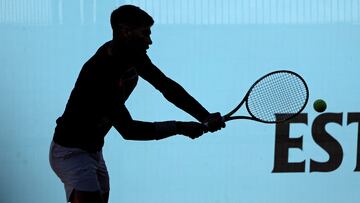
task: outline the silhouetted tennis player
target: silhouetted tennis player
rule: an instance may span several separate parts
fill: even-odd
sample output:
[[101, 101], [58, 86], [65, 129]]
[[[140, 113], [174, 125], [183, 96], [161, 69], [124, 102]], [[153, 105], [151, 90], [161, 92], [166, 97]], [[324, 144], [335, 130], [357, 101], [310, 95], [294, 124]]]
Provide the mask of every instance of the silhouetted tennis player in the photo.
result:
[[[67, 200], [74, 203], [108, 203], [109, 191], [109, 177], [102, 154], [102, 149], [104, 142], [104, 138], [112, 126], [127, 140], [159, 140], [178, 134], [184, 135], [194, 139], [202, 135], [204, 130], [214, 132], [225, 126], [220, 113], [210, 113], [178, 84], [164, 75], [151, 61], [145, 52], [152, 43], [150, 36], [150, 29], [154, 22], [152, 17], [138, 7], [127, 5], [114, 10], [111, 16], [111, 24], [113, 31], [113, 39], [101, 46], [95, 54], [84, 65], [79, 75], [62, 116], [57, 119], [57, 124], [50, 150], [50, 163], [52, 168], [64, 184]], [[163, 94], [166, 99], [194, 117], [201, 123], [193, 122], [167, 121], [161, 122], [145, 122], [133, 120], [124, 104], [136, 85], [139, 76], [147, 81]]]

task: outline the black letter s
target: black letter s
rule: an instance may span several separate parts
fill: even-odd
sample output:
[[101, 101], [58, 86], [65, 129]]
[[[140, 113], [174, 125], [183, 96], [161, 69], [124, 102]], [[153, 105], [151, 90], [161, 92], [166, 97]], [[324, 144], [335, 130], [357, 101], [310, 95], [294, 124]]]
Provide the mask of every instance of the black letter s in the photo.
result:
[[343, 157], [343, 151], [341, 146], [339, 142], [335, 139], [327, 132], [325, 128], [327, 123], [336, 123], [342, 126], [342, 113], [325, 113], [318, 116], [314, 121], [312, 127], [312, 135], [315, 142], [323, 149], [329, 154], [329, 160], [326, 162], [318, 162], [311, 159], [310, 162], [310, 172], [329, 172], [337, 169], [340, 165], [342, 161]]

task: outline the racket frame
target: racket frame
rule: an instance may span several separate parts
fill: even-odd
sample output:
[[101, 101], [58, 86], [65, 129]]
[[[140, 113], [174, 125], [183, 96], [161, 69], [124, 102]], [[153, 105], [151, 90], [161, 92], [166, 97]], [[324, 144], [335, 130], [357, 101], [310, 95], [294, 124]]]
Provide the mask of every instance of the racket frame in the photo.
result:
[[[253, 84], [249, 89], [248, 91], [240, 103], [232, 110], [227, 114], [223, 116], [223, 120], [224, 122], [237, 119], [243, 119], [252, 120], [264, 123], [279, 123], [284, 122], [293, 118], [302, 112], [306, 106], [308, 102], [309, 98], [309, 90], [307, 85], [304, 79], [298, 74], [292, 71], [286, 70], [278, 70], [269, 73], [261, 77], [256, 81]], [[275, 74], [277, 73], [288, 73], [296, 76], [301, 80], [305, 87], [306, 93], [306, 98], [304, 103], [301, 109], [296, 113], [292, 115], [287, 118], [282, 120], [270, 121], [266, 121], [256, 118], [251, 112], [248, 105], [247, 100], [253, 88], [263, 79], [269, 76], [270, 75]], [[246, 109], [250, 116], [232, 116], [245, 102]]]

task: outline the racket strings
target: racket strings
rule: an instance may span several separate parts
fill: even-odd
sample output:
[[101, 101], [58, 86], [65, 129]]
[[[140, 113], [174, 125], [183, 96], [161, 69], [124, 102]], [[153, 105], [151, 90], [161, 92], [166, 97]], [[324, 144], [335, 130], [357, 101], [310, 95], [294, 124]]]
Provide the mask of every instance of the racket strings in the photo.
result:
[[295, 75], [290, 72], [280, 72], [271, 74], [259, 81], [254, 85], [250, 91], [247, 101], [247, 107], [250, 113], [253, 116], [265, 122], [273, 122], [281, 120], [285, 120], [302, 110], [306, 102], [308, 97], [308, 93], [307, 88], [305, 84], [302, 79]]

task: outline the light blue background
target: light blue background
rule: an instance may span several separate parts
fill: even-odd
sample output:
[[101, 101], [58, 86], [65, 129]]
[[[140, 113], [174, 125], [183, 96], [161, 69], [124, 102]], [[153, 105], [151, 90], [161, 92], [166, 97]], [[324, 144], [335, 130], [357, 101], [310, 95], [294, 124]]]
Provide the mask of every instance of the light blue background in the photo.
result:
[[[14, 203], [27, 202], [65, 202], [65, 195], [62, 184], [50, 168], [48, 161], [48, 151], [57, 117], [61, 115], [78, 74], [84, 62], [93, 55], [99, 46], [111, 39], [111, 31], [108, 18], [112, 10], [124, 3], [135, 3], [142, 6], [154, 16], [156, 23], [152, 30], [153, 44], [149, 51], [152, 61], [167, 75], [181, 84], [210, 111], [227, 112], [236, 105], [256, 79], [271, 71], [279, 69], [290, 69], [302, 75], [308, 83], [311, 94], [308, 107], [303, 111], [308, 114], [309, 126], [298, 124], [291, 127], [291, 137], [304, 136], [303, 150], [295, 149], [290, 150], [290, 161], [306, 161], [306, 173], [273, 173], [275, 134], [275, 126], [246, 121], [229, 122], [224, 130], [192, 140], [179, 136], [159, 141], [141, 142], [125, 141], [114, 129], [107, 135], [104, 151], [111, 179], [110, 202], [172, 202], [201, 202], [294, 203], [317, 202], [336, 203], [341, 202], [352, 203], [360, 201], [360, 172], [354, 172], [356, 160], [357, 124], [346, 125], [347, 112], [359, 112], [360, 37], [359, 16], [359, 1], [331, 1], [338, 7], [332, 7], [323, 13], [315, 12], [307, 14], [308, 8], [312, 8], [310, 1], [297, 1], [297, 15], [280, 11], [292, 6], [288, 1], [270, 1], [269, 7], [280, 7], [279, 15], [262, 13], [261, 18], [255, 11], [260, 3], [265, 9], [267, 1], [256, 1], [255, 7], [248, 1], [216, 1], [214, 17], [199, 17], [197, 12], [207, 1], [203, 0], [201, 5], [184, 4], [172, 1], [163, 7], [155, 1], [65, 1], [32, 0], [33, 5], [45, 5], [54, 13], [44, 12], [36, 18], [23, 10], [11, 13], [23, 2], [2, 0], [0, 19], [0, 86], [1, 90], [0, 121], [0, 202]], [[328, 104], [327, 112], [344, 112], [343, 126], [331, 124], [326, 128], [342, 145], [344, 152], [343, 164], [335, 171], [328, 173], [309, 173], [309, 160], [326, 161], [328, 154], [313, 142], [311, 135], [311, 123], [318, 114], [312, 108], [312, 102], [318, 98], [324, 98]], [[195, 120], [165, 100], [160, 93], [141, 79], [138, 85], [126, 104], [135, 119], [149, 121], [176, 120]], [[181, 10], [170, 16], [172, 9], [176, 10], [176, 3], [190, 9], [184, 14]], [[249, 14], [238, 14], [235, 9], [225, 13], [234, 3]], [[323, 0], [314, 8], [321, 11]], [[221, 10], [215, 10], [220, 5], [227, 5]], [[351, 12], [350, 17], [345, 13], [347, 7]], [[91, 15], [95, 7], [97, 15]]]

